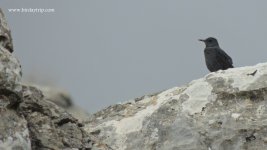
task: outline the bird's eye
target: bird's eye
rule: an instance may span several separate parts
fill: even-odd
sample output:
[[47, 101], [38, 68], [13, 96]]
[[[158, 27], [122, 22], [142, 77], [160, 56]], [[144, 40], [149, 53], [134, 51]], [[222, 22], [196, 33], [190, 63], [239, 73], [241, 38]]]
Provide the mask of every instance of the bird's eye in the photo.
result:
[[213, 42], [211, 41], [213, 40], [208, 40], [209, 43]]

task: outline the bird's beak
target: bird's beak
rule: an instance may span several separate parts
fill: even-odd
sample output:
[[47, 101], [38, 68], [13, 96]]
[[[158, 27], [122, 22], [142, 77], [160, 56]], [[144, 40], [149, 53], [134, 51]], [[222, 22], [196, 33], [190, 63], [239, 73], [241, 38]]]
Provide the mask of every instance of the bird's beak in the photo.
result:
[[201, 39], [198, 40], [204, 42], [205, 42], [205, 40]]

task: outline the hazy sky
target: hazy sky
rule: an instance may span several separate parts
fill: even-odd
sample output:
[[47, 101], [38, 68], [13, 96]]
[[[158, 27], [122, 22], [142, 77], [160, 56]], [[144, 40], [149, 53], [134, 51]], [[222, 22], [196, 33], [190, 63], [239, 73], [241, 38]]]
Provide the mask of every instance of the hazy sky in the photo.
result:
[[[0, 6], [4, 11], [12, 31], [15, 53], [22, 65], [24, 78], [30, 78], [41, 83], [51, 84], [69, 90], [76, 104], [92, 113], [109, 105], [135, 98], [143, 95], [186, 84], [192, 80], [203, 77], [208, 71], [205, 66], [203, 52], [204, 44], [197, 41], [197, 39], [212, 36], [217, 38], [221, 47], [232, 57], [235, 67], [254, 65], [267, 60], [267, 0], [261, 0], [254, 1], [248, 0], [224, 1], [204, 0], [200, 1], [192, 0], [72, 0], [1, 0]], [[55, 13], [12, 13], [7, 10], [11, 8], [55, 8]]]

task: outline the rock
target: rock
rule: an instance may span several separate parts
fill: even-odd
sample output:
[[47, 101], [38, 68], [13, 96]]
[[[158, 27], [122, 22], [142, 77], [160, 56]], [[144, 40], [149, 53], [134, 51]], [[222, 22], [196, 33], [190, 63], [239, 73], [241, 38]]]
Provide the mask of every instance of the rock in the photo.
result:
[[62, 89], [54, 87], [47, 86], [33, 85], [32, 86], [36, 87], [41, 90], [46, 99], [56, 104], [60, 107], [64, 109], [69, 113], [71, 114], [80, 121], [84, 121], [88, 119], [90, 114], [86, 112], [86, 111], [79, 107], [75, 105], [74, 104], [72, 99], [69, 93], [66, 91]]
[[175, 87], [165, 91], [133, 100], [128, 102], [111, 106], [92, 115], [91, 119], [85, 124], [85, 130], [99, 138], [102, 142], [107, 144], [113, 149], [121, 150], [136, 149], [149, 150], [153, 149], [210, 150], [249, 150], [254, 149], [261, 150], [265, 150], [267, 146], [267, 106], [267, 63], [263, 63], [255, 66], [230, 69], [211, 73], [182, 87]]
[[22, 90], [18, 93], [8, 90], [4, 89], [0, 90], [0, 101], [1, 105], [0, 110], [1, 117], [0, 129], [1, 133], [0, 140], [0, 148], [5, 149], [21, 149], [25, 150], [32, 149], [66, 149], [70, 148], [83, 149], [97, 149], [101, 150], [108, 149], [110, 148], [106, 145], [101, 143], [93, 136], [86, 132], [83, 128], [84, 124], [80, 122], [75, 118], [63, 109], [59, 107], [55, 104], [45, 99], [41, 91], [34, 87], [26, 86], [22, 86]]
[[21, 86], [20, 83], [22, 75], [21, 68], [21, 67], [18, 60], [9, 52], [3, 48], [1, 45], [0, 47], [0, 86], [3, 87], [8, 88], [8, 89], [17, 91], [21, 90]]
[[21, 80], [22, 74], [21, 67], [18, 60], [9, 52], [14, 50], [13, 49], [13, 48], [11, 35], [10, 30], [7, 25], [6, 20], [3, 13], [1, 9], [0, 10], [0, 86], [8, 89], [17, 91], [21, 90], [21, 85], [16, 83], [19, 83]]
[[[13, 56], [11, 54], [8, 50], [13, 47], [9, 29], [7, 26], [6, 21], [2, 12], [0, 8], [0, 88], [0, 120], [1, 118], [0, 125], [0, 149], [30, 149], [31, 143], [29, 136], [29, 131], [27, 127], [27, 122], [24, 117], [19, 115], [15, 110], [20, 102], [22, 101], [21, 96], [18, 92], [23, 88], [20, 84], [21, 78], [22, 77], [20, 64], [17, 59]], [[7, 39], [3, 39], [4, 36]]]
[[13, 105], [20, 102], [21, 101], [21, 97], [11, 91], [2, 89], [3, 90], [0, 90], [0, 120], [0, 149], [2, 150], [21, 149], [26, 150], [31, 149], [31, 142], [29, 132], [27, 125], [27, 122], [24, 117], [20, 116], [14, 109], [11, 108], [17, 108], [17, 105]]
[[6, 20], [3, 13], [1, 9], [0, 10], [0, 86], [3, 87], [8, 88], [8, 89], [17, 91], [21, 90], [21, 85], [16, 83], [19, 83], [21, 80], [22, 76], [22, 72], [21, 67], [19, 61], [9, 52], [14, 50], [13, 49], [11, 34], [10, 29], [8, 28]]
[[21, 90], [21, 85], [16, 83], [18, 83], [21, 81], [22, 73], [20, 64], [17, 58], [16, 58], [9, 52], [14, 50], [13, 49], [11, 34], [10, 29], [8, 28], [6, 20], [4, 15], [1, 9], [0, 10], [0, 86], [3, 87], [8, 88], [8, 89], [17, 91]]
[[4, 14], [0, 8], [0, 46], [4, 48], [6, 49], [4, 50], [7, 50], [12, 53], [13, 51], [13, 45], [12, 41], [11, 32], [7, 24], [7, 22], [5, 18]]
[[89, 134], [86, 133], [82, 128], [83, 124], [69, 114], [63, 109], [59, 107], [53, 103], [46, 100], [41, 91], [33, 87], [24, 86], [22, 91], [23, 95], [23, 101], [19, 105], [18, 109], [18, 113], [25, 117], [27, 121], [30, 133], [31, 139], [32, 149], [39, 149], [44, 148], [53, 149], [76, 148], [81, 148], [79, 149], [87, 148], [91, 148], [94, 143], [91, 139]]
[[[107, 145], [97, 141], [99, 140], [92, 135], [91, 135], [83, 129], [84, 124], [70, 114], [62, 108], [59, 107], [55, 104], [46, 99], [41, 90], [30, 86], [21, 85], [21, 90], [19, 91], [11, 90], [3, 85], [0, 91], [0, 120], [1, 118], [0, 127], [0, 149], [21, 149], [25, 150], [32, 149], [66, 149], [70, 148], [83, 149], [94, 149], [103, 150], [110, 149]], [[19, 84], [18, 82], [13, 84]]]

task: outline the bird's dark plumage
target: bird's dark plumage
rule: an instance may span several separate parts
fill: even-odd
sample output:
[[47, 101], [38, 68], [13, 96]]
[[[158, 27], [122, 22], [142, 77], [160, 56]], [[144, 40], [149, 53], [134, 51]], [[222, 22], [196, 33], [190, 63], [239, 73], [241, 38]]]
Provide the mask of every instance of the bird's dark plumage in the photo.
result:
[[219, 46], [218, 41], [214, 38], [210, 37], [204, 40], [198, 40], [205, 43], [206, 47], [204, 50], [205, 59], [207, 68], [210, 70], [208, 71], [214, 72], [220, 70], [225, 70], [229, 68], [233, 68], [233, 62], [230, 56], [225, 53]]

